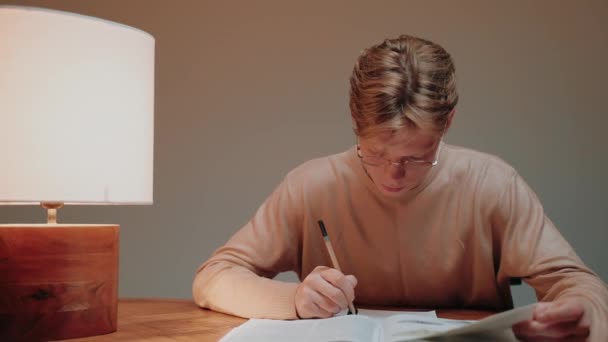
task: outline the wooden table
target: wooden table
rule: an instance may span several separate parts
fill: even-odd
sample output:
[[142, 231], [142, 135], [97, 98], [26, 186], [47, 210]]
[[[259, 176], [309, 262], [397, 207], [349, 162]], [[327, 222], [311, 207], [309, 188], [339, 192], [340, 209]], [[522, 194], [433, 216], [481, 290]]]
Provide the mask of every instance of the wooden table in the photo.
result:
[[[219, 313], [197, 307], [193, 302], [188, 300], [142, 299], [120, 299], [118, 310], [118, 330], [114, 333], [92, 337], [66, 340], [71, 342], [80, 341], [89, 341], [93, 342], [102, 341], [139, 341], [162, 342], [181, 341], [214, 342], [218, 340], [233, 328], [238, 326], [246, 321], [246, 319]], [[494, 313], [487, 311], [463, 310], [436, 310], [437, 315], [442, 318], [465, 319], [480, 319]]]

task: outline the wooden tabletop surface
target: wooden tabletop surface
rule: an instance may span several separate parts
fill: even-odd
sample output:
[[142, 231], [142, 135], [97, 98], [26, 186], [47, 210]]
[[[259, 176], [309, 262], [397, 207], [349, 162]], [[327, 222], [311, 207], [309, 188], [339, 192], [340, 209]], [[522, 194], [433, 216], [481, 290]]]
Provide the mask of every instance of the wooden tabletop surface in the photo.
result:
[[[118, 309], [118, 329], [114, 333], [92, 337], [66, 340], [71, 342], [80, 341], [89, 341], [93, 342], [102, 341], [138, 341], [161, 342], [184, 341], [211, 342], [217, 341], [233, 328], [238, 326], [246, 321], [245, 319], [199, 308], [191, 300], [159, 299], [120, 299]], [[487, 311], [463, 310], [436, 310], [437, 315], [442, 318], [463, 319], [480, 319], [494, 313]]]

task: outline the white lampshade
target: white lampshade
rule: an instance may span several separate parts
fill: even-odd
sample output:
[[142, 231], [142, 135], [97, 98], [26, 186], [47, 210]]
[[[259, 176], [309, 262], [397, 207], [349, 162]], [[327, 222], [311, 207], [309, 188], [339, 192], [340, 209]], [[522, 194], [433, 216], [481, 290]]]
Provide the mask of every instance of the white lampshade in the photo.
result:
[[153, 199], [154, 61], [154, 39], [150, 34], [131, 27], [100, 19], [71, 13], [30, 7], [0, 6], [0, 203], [20, 203], [61, 202], [69, 204], [103, 203], [114, 204], [151, 204]]

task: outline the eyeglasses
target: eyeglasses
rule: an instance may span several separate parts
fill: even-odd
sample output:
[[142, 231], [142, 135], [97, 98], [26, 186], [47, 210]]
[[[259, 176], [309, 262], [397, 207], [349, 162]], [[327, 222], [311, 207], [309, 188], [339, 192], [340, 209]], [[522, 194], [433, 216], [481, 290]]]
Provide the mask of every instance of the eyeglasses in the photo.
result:
[[418, 171], [423, 171], [429, 169], [438, 164], [438, 158], [441, 147], [441, 144], [438, 146], [434, 161], [410, 158], [405, 159], [396, 162], [389, 159], [372, 155], [365, 155], [362, 151], [359, 144], [357, 144], [357, 156], [361, 159], [362, 163], [371, 167], [383, 167], [394, 165], [403, 167], [403, 168], [413, 172]]

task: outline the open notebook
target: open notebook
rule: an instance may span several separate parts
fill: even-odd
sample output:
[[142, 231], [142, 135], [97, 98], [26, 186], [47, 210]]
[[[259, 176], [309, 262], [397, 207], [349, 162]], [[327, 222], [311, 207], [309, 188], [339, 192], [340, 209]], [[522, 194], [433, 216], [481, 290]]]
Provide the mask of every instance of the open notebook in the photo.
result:
[[228, 333], [220, 342], [302, 342], [307, 341], [330, 342], [391, 342], [433, 339], [450, 336], [457, 337], [480, 335], [491, 335], [499, 339], [509, 340], [514, 338], [509, 328], [514, 324], [532, 317], [534, 304], [493, 315], [478, 321], [453, 320], [437, 318], [434, 314], [404, 313], [372, 317], [365, 315], [355, 315], [341, 316], [324, 319], [298, 320], [291, 321], [256, 319], [252, 319]]

